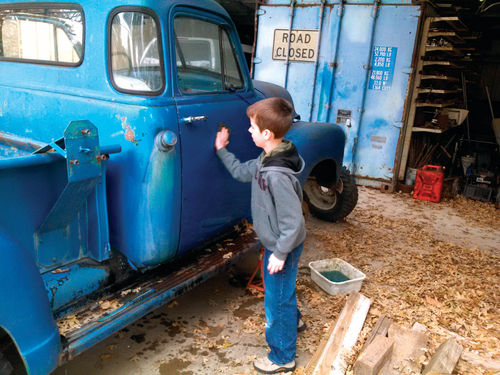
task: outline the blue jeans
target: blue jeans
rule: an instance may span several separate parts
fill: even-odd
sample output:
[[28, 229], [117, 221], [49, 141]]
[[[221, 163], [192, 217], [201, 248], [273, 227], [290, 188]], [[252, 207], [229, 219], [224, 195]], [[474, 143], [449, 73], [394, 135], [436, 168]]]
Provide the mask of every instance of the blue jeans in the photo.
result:
[[269, 258], [272, 252], [265, 248], [264, 263], [265, 298], [264, 302], [266, 321], [266, 339], [270, 349], [268, 357], [272, 362], [278, 365], [282, 365], [290, 362], [295, 359], [297, 335], [297, 327], [301, 314], [297, 306], [296, 290], [295, 287], [297, 275], [299, 259], [303, 249], [303, 243], [290, 252], [281, 271], [271, 275], [267, 269]]

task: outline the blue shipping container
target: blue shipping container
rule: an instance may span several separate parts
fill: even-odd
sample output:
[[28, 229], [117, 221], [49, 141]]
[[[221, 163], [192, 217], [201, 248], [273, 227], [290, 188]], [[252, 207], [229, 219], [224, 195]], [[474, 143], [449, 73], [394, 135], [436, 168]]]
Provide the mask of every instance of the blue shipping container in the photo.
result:
[[344, 153], [344, 165], [354, 173], [359, 184], [378, 187], [383, 183], [392, 183], [395, 178], [396, 151], [403, 122], [404, 108], [417, 30], [421, 9], [420, 5], [412, 5], [411, 1], [379, 0], [372, 2], [361, 1], [299, 0], [269, 0], [258, 9], [258, 34], [253, 69], [255, 79], [271, 82], [286, 87], [292, 95], [296, 109], [303, 120], [336, 123], [342, 126], [347, 137]]

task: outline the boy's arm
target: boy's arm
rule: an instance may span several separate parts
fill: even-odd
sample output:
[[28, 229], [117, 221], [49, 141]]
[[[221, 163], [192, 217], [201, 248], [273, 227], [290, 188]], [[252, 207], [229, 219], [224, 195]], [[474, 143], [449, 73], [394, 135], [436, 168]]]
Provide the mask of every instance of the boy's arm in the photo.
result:
[[216, 151], [217, 156], [219, 157], [224, 165], [228, 170], [232, 176], [232, 177], [241, 182], [251, 182], [256, 170], [257, 166], [257, 159], [253, 159], [246, 162], [242, 163], [236, 158], [234, 154], [230, 153], [226, 148], [222, 148]]
[[257, 159], [255, 159], [242, 163], [231, 153], [225, 148], [229, 142], [229, 136], [230, 132], [227, 127], [221, 127], [217, 133], [214, 145], [217, 155], [221, 160], [232, 176], [239, 181], [244, 182], [249, 182], [251, 181], [257, 167]]
[[273, 253], [275, 257], [281, 260], [286, 260], [288, 254], [292, 251], [294, 246], [297, 246], [297, 241], [299, 237], [304, 235], [304, 221], [302, 213], [302, 204], [298, 196], [290, 179], [281, 174], [271, 174], [268, 179], [269, 187], [273, 196], [277, 213], [278, 227], [280, 234], [275, 246]]

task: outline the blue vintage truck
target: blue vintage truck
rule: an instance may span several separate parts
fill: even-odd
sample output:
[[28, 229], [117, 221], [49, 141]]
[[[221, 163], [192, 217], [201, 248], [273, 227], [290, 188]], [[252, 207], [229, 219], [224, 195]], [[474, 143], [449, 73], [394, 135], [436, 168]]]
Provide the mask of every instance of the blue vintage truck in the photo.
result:
[[[210, 0], [8, 1], [0, 0], [0, 235], [0, 374], [44, 374], [207, 278], [243, 254], [258, 247], [253, 232], [240, 222], [249, 216], [249, 186], [233, 180], [217, 158], [213, 146], [215, 134], [222, 124], [232, 128], [230, 149], [243, 160], [255, 157], [259, 151], [252, 143], [245, 111], [248, 105], [264, 97], [281, 96], [291, 100], [287, 91], [276, 86], [251, 80], [234, 24], [222, 7]], [[309, 209], [317, 216], [332, 222], [346, 216], [356, 205], [357, 191], [352, 177], [342, 164], [345, 135], [337, 125], [296, 121], [288, 136], [297, 146], [307, 165], [301, 177]]]

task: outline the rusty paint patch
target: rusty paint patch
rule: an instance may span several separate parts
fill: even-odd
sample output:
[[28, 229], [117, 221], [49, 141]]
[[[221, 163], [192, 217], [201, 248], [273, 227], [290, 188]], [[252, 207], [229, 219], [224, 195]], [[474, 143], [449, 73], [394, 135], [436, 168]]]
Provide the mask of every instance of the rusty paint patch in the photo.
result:
[[123, 131], [124, 129], [125, 138], [126, 140], [136, 144], [138, 144], [139, 140], [140, 139], [135, 139], [135, 133], [131, 126], [127, 123], [127, 117], [120, 117], [118, 114], [117, 117], [121, 120], [121, 124]]

